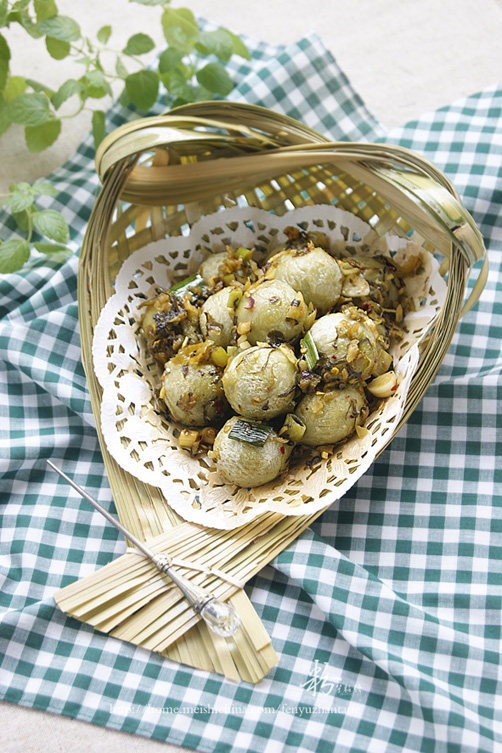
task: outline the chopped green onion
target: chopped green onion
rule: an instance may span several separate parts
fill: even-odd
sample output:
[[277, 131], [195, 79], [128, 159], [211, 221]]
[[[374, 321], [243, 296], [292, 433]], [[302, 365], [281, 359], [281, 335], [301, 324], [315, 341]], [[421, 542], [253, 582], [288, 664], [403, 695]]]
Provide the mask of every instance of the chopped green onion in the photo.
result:
[[279, 436], [283, 437], [295, 443], [300, 442], [306, 430], [306, 425], [301, 419], [294, 414], [287, 414], [282, 428], [279, 432]]
[[239, 257], [243, 259], [243, 261], [248, 261], [251, 257], [253, 252], [249, 249], [242, 247], [241, 247], [237, 250], [236, 255]]
[[249, 420], [238, 419], [227, 436], [235, 440], [248, 443], [257, 446], [263, 446], [272, 431], [272, 427]]
[[199, 274], [195, 274], [179, 282], [172, 286], [170, 290], [178, 296], [183, 296], [185, 292], [191, 288], [196, 287], [207, 287], [207, 285], [203, 278]]
[[231, 309], [235, 309], [241, 298], [243, 294], [241, 289], [235, 287], [230, 290], [228, 299], [227, 303], [227, 307]]
[[308, 366], [310, 370], [314, 369], [319, 359], [319, 355], [314, 341], [309, 331], [305, 336], [301, 342], [301, 346], [306, 349], [305, 356]]

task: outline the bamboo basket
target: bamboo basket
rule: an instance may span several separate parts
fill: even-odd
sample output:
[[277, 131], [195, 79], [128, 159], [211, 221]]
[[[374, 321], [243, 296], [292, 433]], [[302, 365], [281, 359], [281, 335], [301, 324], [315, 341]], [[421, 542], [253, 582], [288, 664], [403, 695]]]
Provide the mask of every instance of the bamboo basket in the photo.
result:
[[[389, 442], [418, 404], [443, 360], [460, 316], [477, 301], [486, 279], [488, 267], [482, 237], [449, 181], [433, 165], [411, 151], [392, 145], [332, 142], [296, 121], [263, 108], [228, 102], [208, 102], [180, 107], [163, 116], [135, 120], [111, 133], [99, 148], [95, 161], [103, 186], [92, 214], [81, 252], [78, 291], [83, 360], [107, 472], [119, 517], [123, 524], [154, 549], [199, 564], [185, 574], [214, 591], [220, 598], [230, 599], [240, 614], [243, 628], [234, 642], [213, 637], [175, 590], [150, 564], [129, 551], [94, 574], [59, 591], [55, 598], [62, 610], [112, 635], [156, 651], [173, 660], [239, 680], [258, 682], [278, 662], [270, 639], [241, 586], [298, 536], [320, 513], [287, 518], [269, 511], [239, 529], [222, 531], [184, 522], [168, 505], [157, 488], [145, 484], [122, 469], [109, 454], [99, 428], [101, 389], [93, 370], [91, 354], [93, 331], [101, 310], [113, 292], [114, 279], [125, 258], [148, 243], [181, 233], [183, 228], [222, 207], [253, 206], [281, 215], [290, 209], [313, 204], [334, 204], [371, 224], [375, 238], [389, 233], [409, 238], [442, 254], [441, 272], [447, 282], [447, 297], [431, 336], [423, 343], [418, 367], [413, 377], [401, 419], [388, 438]], [[466, 281], [475, 262], [483, 262], [469, 298], [464, 302]]]

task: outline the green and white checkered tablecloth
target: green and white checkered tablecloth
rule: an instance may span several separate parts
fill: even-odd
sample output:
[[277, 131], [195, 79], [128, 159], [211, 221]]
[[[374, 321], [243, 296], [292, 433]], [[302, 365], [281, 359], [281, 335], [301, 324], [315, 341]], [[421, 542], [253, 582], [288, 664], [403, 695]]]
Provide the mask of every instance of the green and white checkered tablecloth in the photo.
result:
[[[494, 751], [502, 747], [501, 655], [502, 585], [502, 453], [498, 402], [501, 388], [502, 288], [502, 155], [501, 90], [493, 87], [385, 134], [317, 38], [308, 37], [286, 48], [251, 42], [252, 60], [230, 68], [238, 86], [232, 98], [275, 108], [337, 139], [383, 139], [416, 149], [435, 162], [452, 179], [483, 232], [490, 253], [491, 275], [478, 306], [462, 320], [445, 361], [424, 400], [393, 442], [348, 494], [245, 587], [281, 657], [278, 666], [258, 686], [236, 683], [162, 659], [155, 654], [101, 634], [59, 612], [52, 601], [55, 590], [93, 571], [126, 548], [114, 529], [45, 468], [45, 459], [52, 457], [106, 506], [114, 510], [98, 444], [80, 356], [76, 295], [77, 257], [56, 268], [44, 259], [22, 273], [0, 278], [1, 419], [0, 698], [203, 751], [269, 753], [284, 750], [348, 753], [364, 752]], [[72, 245], [78, 249], [96, 190], [91, 141], [86, 139], [72, 159], [52, 175], [60, 194], [45, 204], [62, 210], [71, 227]], [[118, 106], [109, 114], [109, 129], [132, 115]], [[4, 239], [15, 229], [5, 221]]]

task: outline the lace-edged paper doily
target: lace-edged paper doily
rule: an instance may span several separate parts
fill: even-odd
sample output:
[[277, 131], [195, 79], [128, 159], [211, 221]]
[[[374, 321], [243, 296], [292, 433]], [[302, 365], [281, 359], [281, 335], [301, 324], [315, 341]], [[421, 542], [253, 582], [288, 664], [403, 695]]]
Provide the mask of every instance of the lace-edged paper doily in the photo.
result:
[[[133, 253], [124, 263], [116, 279], [115, 292], [102, 311], [94, 333], [93, 352], [95, 372], [102, 386], [101, 425], [107, 448], [119, 465], [139, 479], [160, 489], [169, 505], [183, 518], [206, 526], [227, 529], [240, 526], [266, 511], [275, 511], [285, 515], [311, 514], [335, 502], [360, 478], [386, 444], [401, 416], [410, 382], [418, 363], [418, 344], [431, 328], [443, 304], [447, 290], [434, 257], [419, 246], [397, 237], [377, 239], [370, 226], [349, 213], [327, 206], [313, 206], [291, 211], [281, 218], [256, 208], [232, 208], [206, 217], [194, 224], [189, 234], [154, 242]], [[160, 368], [146, 350], [139, 332], [138, 304], [172, 285], [172, 280], [193, 274], [207, 255], [224, 249], [225, 245], [256, 247], [264, 256], [285, 240], [284, 227], [299, 223], [304, 230], [325, 233], [336, 256], [358, 253], [390, 255], [399, 266], [411, 255], [422, 254], [420, 274], [408, 278], [407, 287], [417, 309], [405, 318], [406, 335], [393, 352], [400, 380], [398, 391], [367, 418], [364, 430], [341, 445], [323, 449], [325, 457], [316, 449], [292, 461], [287, 474], [265, 485], [248, 490], [224, 483], [214, 472], [212, 461], [205, 456], [194, 458], [177, 445], [180, 428], [155, 409], [161, 374]]]

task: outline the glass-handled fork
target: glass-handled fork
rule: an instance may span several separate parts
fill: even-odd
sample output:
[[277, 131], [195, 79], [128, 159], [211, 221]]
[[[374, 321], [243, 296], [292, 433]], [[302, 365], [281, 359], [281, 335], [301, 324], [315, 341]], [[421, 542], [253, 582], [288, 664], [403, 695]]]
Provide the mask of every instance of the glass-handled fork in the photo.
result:
[[199, 614], [213, 632], [220, 636], [229, 637], [235, 634], [240, 626], [240, 617], [232, 605], [218, 599], [209, 592], [179, 574], [172, 566], [172, 559], [165, 553], [158, 554], [149, 549], [117, 520], [98, 502], [51, 461], [47, 459], [47, 464], [56, 472], [114, 526], [142, 553], [153, 562], [158, 569], [169, 577], [179, 588], [195, 612]]

